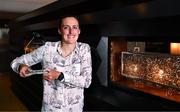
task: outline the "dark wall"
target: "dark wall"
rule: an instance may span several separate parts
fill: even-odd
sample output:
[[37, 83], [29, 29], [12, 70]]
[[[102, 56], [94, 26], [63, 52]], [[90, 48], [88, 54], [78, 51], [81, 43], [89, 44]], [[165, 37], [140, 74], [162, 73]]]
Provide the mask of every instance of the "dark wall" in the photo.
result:
[[122, 4], [121, 1], [117, 2], [116, 0], [112, 0], [112, 8], [107, 9], [91, 13], [87, 13], [80, 15], [80, 19], [82, 23], [87, 24], [98, 24], [101, 30], [101, 35], [106, 36], [122, 36], [127, 38], [128, 37], [135, 37], [146, 40], [151, 40], [156, 39], [154, 40], [173, 41], [180, 41], [178, 37], [180, 36], [179, 33], [180, 22], [179, 21], [180, 15], [180, 11], [179, 7], [180, 1], [178, 0], [170, 1], [172, 0], [155, 0], [145, 1], [141, 3], [125, 5], [123, 6], [119, 5]]
[[[110, 0], [99, 0], [101, 1], [93, 0], [59, 0], [59, 1], [34, 11], [28, 13], [10, 22], [10, 42], [11, 46], [10, 53], [11, 51], [11, 56], [15, 57], [20, 55], [24, 53], [23, 49], [24, 45], [23, 41], [27, 38], [32, 38], [32, 33], [37, 32], [43, 36], [46, 41], [54, 41], [59, 40], [60, 37], [57, 32], [57, 25], [59, 17], [66, 15], [74, 15], [78, 16], [81, 24], [81, 34], [79, 40], [80, 41], [89, 43], [93, 50], [93, 70], [95, 69], [93, 76], [93, 85], [87, 90], [85, 94], [87, 101], [85, 101], [85, 110], [154, 110], [163, 110], [161, 109], [169, 110], [173, 109], [176, 110], [180, 109], [177, 105], [180, 103], [171, 102], [167, 100], [157, 97], [150, 95], [144, 94], [140, 92], [134, 91], [124, 88], [116, 88], [108, 86], [103, 86], [99, 81], [101, 77], [97, 77], [96, 71], [98, 71], [100, 65], [105, 60], [101, 60], [97, 51], [98, 45], [102, 37], [110, 38], [113, 37], [119, 38], [125, 40], [158, 41], [175, 42], [180, 42], [180, 35], [179, 30], [180, 24], [179, 20], [180, 16], [180, 7], [179, 9], [180, 1], [178, 0]], [[22, 79], [14, 75], [12, 79], [14, 92], [18, 94], [19, 92], [19, 97], [23, 98], [25, 103], [30, 105], [30, 110], [39, 110], [41, 105], [41, 89], [38, 95], [28, 91], [26, 88], [40, 88], [42, 85], [41, 81], [41, 77], [37, 78], [33, 77], [28, 79]], [[105, 74], [101, 74], [98, 76], [102, 76]], [[36, 104], [38, 105], [31, 105]]]

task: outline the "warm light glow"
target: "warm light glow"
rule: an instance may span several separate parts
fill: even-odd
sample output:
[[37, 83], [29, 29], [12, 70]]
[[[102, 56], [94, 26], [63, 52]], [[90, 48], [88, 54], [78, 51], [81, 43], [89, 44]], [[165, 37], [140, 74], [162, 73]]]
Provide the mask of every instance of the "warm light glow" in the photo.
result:
[[180, 63], [179, 56], [174, 56], [167, 54], [146, 53], [122, 52], [122, 56], [121, 57], [122, 61], [121, 66], [122, 67], [121, 71], [122, 75], [130, 78], [134, 78], [143, 80], [153, 82], [157, 84], [166, 85], [171, 87], [180, 88], [180, 74], [179, 67]]
[[138, 68], [137, 65], [134, 65], [133, 67], [133, 71], [136, 72], [137, 72]]
[[159, 78], [163, 78], [163, 75], [164, 71], [160, 69], [158, 73], [158, 75], [161, 77]]
[[137, 11], [137, 15], [138, 14], [141, 16], [146, 15], [148, 11], [148, 8], [146, 4], [144, 3], [140, 3], [142, 4], [138, 4], [135, 8], [134, 6], [136, 13]]
[[171, 54], [176, 55], [180, 55], [180, 43], [170, 43], [170, 46]]

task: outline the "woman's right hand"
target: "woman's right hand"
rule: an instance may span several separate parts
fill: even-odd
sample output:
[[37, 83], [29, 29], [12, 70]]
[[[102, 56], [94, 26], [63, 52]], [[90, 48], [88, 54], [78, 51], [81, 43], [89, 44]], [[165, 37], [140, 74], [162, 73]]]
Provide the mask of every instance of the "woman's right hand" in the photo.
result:
[[19, 67], [19, 73], [21, 77], [26, 77], [26, 74], [30, 73], [29, 72], [29, 66], [25, 65], [26, 64], [21, 64]]

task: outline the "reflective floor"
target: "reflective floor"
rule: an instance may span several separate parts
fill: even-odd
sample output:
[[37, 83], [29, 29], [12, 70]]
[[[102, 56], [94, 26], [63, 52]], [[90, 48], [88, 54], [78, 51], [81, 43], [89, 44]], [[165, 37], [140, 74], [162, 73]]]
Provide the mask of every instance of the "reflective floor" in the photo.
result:
[[1, 71], [0, 76], [0, 111], [28, 111], [26, 107], [24, 105], [16, 96], [12, 91], [11, 89], [10, 74], [11, 73], [4, 72], [2, 73]]

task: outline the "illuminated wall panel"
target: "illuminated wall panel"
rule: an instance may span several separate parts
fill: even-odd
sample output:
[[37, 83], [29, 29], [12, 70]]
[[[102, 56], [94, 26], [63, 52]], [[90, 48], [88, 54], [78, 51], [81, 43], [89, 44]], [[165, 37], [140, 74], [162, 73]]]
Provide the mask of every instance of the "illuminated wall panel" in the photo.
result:
[[136, 53], [126, 52], [122, 52], [121, 59], [121, 69], [122, 75], [127, 77], [145, 80], [145, 81], [149, 81], [154, 83], [168, 86], [178, 88], [180, 88], [180, 56], [174, 56], [166, 54], [152, 53]]

